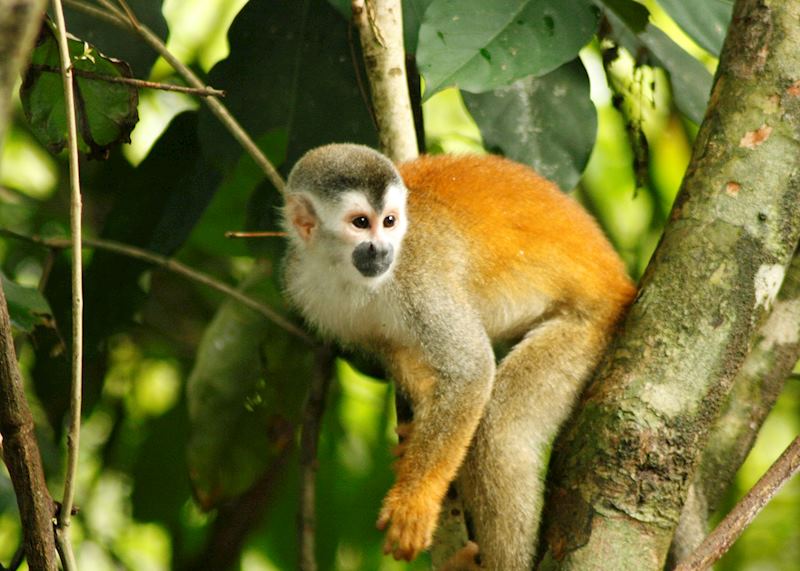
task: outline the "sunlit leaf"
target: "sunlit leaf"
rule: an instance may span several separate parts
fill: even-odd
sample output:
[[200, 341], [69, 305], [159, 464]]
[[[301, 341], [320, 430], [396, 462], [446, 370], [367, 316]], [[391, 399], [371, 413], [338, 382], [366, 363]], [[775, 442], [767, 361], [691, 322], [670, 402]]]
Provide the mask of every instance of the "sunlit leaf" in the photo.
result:
[[[79, 138], [78, 145], [81, 152], [95, 158], [102, 158], [107, 155], [109, 147], [120, 142], [130, 142], [130, 134], [138, 120], [138, 92], [133, 86], [101, 80], [98, 76], [113, 78], [131, 77], [132, 73], [127, 63], [113, 58], [106, 57], [90, 44], [71, 37], [68, 43], [75, 78], [74, 82], [78, 132]], [[47, 20], [43, 26], [32, 55], [31, 63], [25, 76], [20, 91], [24, 112], [34, 132], [52, 152], [59, 153], [67, 144], [67, 128], [62, 79], [60, 73], [60, 58], [52, 24]]]
[[541, 77], [528, 77], [506, 87], [482, 94], [463, 93], [464, 101], [479, 127], [486, 147], [532, 167], [545, 177], [555, 182], [564, 190], [570, 190], [576, 185], [587, 163], [594, 144], [597, 127], [597, 114], [590, 97], [589, 78], [580, 60], [576, 59]]
[[703, 64], [689, 54], [652, 23], [648, 23], [643, 31], [639, 33], [634, 32], [616, 11], [627, 3], [634, 4], [629, 0], [619, 0], [605, 12], [610, 27], [609, 32], [611, 38], [631, 53], [639, 64], [647, 64], [662, 67], [668, 72], [672, 83], [673, 96], [677, 107], [694, 122], [699, 124], [703, 118], [712, 83], [712, 77]]
[[732, 0], [657, 0], [685, 32], [701, 46], [712, 54], [719, 56], [731, 17], [733, 5]]
[[489, 3], [484, 0], [434, 0], [425, 12], [420, 30], [417, 56], [419, 69], [426, 81], [426, 98], [447, 86], [456, 85], [466, 91], [481, 92], [503, 86], [528, 75], [542, 75], [575, 58], [579, 50], [590, 40], [596, 29], [598, 18], [597, 10], [589, 0], [497, 0]]

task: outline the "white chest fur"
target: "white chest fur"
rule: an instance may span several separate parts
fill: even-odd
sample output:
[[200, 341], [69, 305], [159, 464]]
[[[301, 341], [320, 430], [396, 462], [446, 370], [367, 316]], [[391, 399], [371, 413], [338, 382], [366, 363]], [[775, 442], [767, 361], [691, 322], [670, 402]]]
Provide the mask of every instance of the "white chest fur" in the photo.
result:
[[287, 294], [309, 323], [325, 337], [334, 339], [345, 345], [363, 346], [385, 339], [399, 340], [407, 337], [407, 329], [395, 284], [389, 275], [374, 283], [363, 280], [355, 281], [343, 276], [340, 268], [330, 267], [331, 261], [316, 259], [312, 256], [298, 256], [287, 266], [286, 279]]

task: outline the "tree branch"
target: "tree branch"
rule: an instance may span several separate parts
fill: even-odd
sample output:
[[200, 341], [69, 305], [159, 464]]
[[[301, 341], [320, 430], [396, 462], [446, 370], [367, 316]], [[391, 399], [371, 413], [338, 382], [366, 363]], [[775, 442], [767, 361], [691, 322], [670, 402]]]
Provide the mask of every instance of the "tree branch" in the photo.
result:
[[644, 571], [661, 568], [702, 448], [746, 354], [757, 324], [770, 308], [800, 237], [800, 154], [800, 101], [791, 90], [800, 61], [796, 46], [800, 38], [800, 22], [796, 21], [797, 1], [766, 4], [757, 0], [737, 0], [706, 117], [696, 139], [694, 154], [663, 238], [641, 283], [642, 289], [618, 337], [584, 396], [575, 421], [566, 430], [555, 449], [544, 569], [597, 568]]
[[403, 43], [402, 12], [401, 2], [397, 0], [352, 0], [353, 19], [360, 36], [364, 60], [370, 84], [374, 111], [378, 127], [381, 150], [396, 163], [413, 159], [418, 155], [416, 135], [409, 96], [405, 65], [405, 53]]
[[57, 565], [52, 520], [55, 514], [55, 505], [46, 486], [38, 445], [36, 441], [34, 423], [25, 395], [22, 381], [18, 366], [6, 301], [2, 287], [0, 287], [0, 431], [3, 441], [3, 459], [9, 471], [20, 511], [25, 551], [30, 569], [56, 571]]
[[[233, 287], [219, 281], [205, 273], [193, 269], [173, 259], [143, 249], [113, 241], [100, 239], [84, 238], [82, 245], [108, 251], [144, 261], [216, 290], [232, 298], [249, 307], [289, 333], [295, 336], [311, 347], [316, 346], [316, 341], [308, 333], [269, 307], [239, 291]], [[50, 248], [62, 249], [73, 247], [67, 240], [56, 238], [45, 238], [21, 235], [5, 229], [0, 229], [0, 234], [16, 239], [23, 240]]]
[[717, 561], [730, 547], [754, 518], [790, 478], [800, 471], [800, 436], [798, 436], [749, 492], [739, 502], [690, 557], [678, 565], [675, 571], [699, 571], [707, 569]]
[[53, 9], [55, 16], [66, 112], [67, 130], [67, 145], [69, 154], [71, 246], [73, 250], [72, 263], [72, 347], [70, 405], [70, 420], [67, 435], [67, 464], [62, 505], [58, 513], [56, 528], [56, 537], [64, 571], [78, 571], [71, 541], [70, 525], [75, 494], [80, 446], [80, 438], [82, 399], [83, 321], [82, 249], [82, 214], [77, 127], [72, 67], [61, 0], [53, 0]]
[[[4, 292], [0, 286], [0, 434], [2, 438], [2, 456], [10, 475], [20, 513], [24, 549], [29, 567], [36, 570], [54, 571], [58, 568], [52, 522], [55, 512], [55, 506], [46, 485], [32, 416], [26, 398], [17, 360]], [[42, 0], [16, 0], [0, 2], [0, 157], [5, 138], [15, 85], [26, 64], [42, 19], [46, 2]]]
[[[129, 85], [134, 87], [184, 93], [201, 97], [207, 97], [211, 96], [224, 97], [226, 92], [209, 87], [200, 88], [150, 81], [129, 77], [100, 74], [90, 71], [73, 68], [72, 72], [74, 75], [105, 82]], [[55, 73], [60, 73], [60, 69], [46, 65], [36, 64], [31, 66], [32, 69]]]
[[334, 354], [329, 346], [323, 345], [315, 353], [315, 360], [313, 374], [303, 414], [300, 455], [301, 473], [301, 494], [298, 518], [298, 528], [300, 559], [298, 568], [302, 571], [316, 571], [315, 546], [316, 519], [315, 514], [316, 505], [315, 501], [318, 441], [328, 388], [333, 374]]

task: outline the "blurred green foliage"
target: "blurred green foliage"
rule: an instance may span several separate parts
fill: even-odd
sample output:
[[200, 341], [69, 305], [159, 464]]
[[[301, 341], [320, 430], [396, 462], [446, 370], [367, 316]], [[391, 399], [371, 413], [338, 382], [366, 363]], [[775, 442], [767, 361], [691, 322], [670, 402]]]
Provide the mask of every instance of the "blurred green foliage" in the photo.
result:
[[[202, 570], [209, 545], [228, 554], [235, 568], [251, 571], [297, 568], [298, 424], [312, 364], [305, 345], [230, 299], [191, 281], [112, 254], [86, 250], [86, 392], [75, 537], [81, 569]], [[525, 60], [523, 75], [569, 62], [550, 76], [524, 80], [513, 109], [529, 106], [516, 124], [498, 111], [497, 75], [481, 75], [497, 46], [473, 44], [454, 78], [481, 94], [462, 97], [441, 72], [433, 77], [423, 109], [428, 152], [502, 152], [552, 172], [597, 218], [637, 278], [645, 268], [678, 190], [706, 94], [696, 80], [708, 81], [730, 4], [720, 0], [657, 3], [608, 0], [596, 4], [617, 16], [613, 37], [633, 51], [611, 49], [608, 40], [596, 39], [577, 53], [588, 32], [546, 65]], [[234, 283], [284, 315], [290, 315], [279, 293], [281, 241], [226, 241], [224, 230], [276, 229], [277, 194], [208, 112], [186, 96], [143, 91], [131, 147], [113, 150], [107, 162], [82, 162], [86, 234], [120, 240], [171, 256], [224, 282]], [[240, 0], [130, 1], [131, 6], [179, 57], [229, 93], [225, 101], [283, 173], [306, 148], [334, 139], [374, 143], [376, 136], [356, 77], [364, 75], [344, 17], [349, 2]], [[382, 535], [373, 528], [380, 503], [392, 480], [390, 448], [395, 441], [392, 386], [339, 360], [323, 418], [317, 472], [317, 558], [321, 570], [427, 569], [426, 557], [408, 566], [381, 556]], [[56, 499], [60, 496], [69, 350], [63, 336], [69, 329], [68, 255], [4, 237], [0, 242], [3, 274], [22, 286], [42, 288], [49, 308], [38, 295], [27, 295], [16, 315], [55, 316], [18, 341], [21, 366], [28, 386], [49, 484]], [[0, 226], [25, 234], [62, 237], [68, 233], [64, 156], [49, 155], [18, 111], [0, 163]], [[718, 567], [725, 570], [800, 569], [799, 483], [793, 482], [770, 504]], [[730, 493], [729, 505], [745, 492], [800, 429], [800, 384], [791, 380]], [[167, 64], [130, 36], [77, 12], [67, 15], [73, 31], [108, 54], [128, 60], [136, 76], [180, 83]], [[450, 0], [406, 0], [406, 37], [410, 51], [429, 56]], [[13, 493], [6, 473], [0, 474], [0, 562], [7, 563], [20, 543], [20, 532]], [[243, 547], [218, 542], [222, 525], [247, 525]], [[245, 504], [236, 497], [251, 486], [264, 487], [257, 503]], [[588, 21], [610, 22], [594, 7], [578, 1]], [[449, 65], [448, 58], [429, 58], [426, 66]], [[531, 85], [547, 85], [541, 97]]]

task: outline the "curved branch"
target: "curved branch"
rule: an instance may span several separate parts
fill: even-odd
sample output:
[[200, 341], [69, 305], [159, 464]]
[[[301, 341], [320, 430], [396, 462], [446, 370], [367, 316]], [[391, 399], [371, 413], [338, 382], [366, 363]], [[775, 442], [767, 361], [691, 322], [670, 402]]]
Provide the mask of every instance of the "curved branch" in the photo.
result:
[[[308, 333], [271, 308], [232, 287], [217, 280], [207, 274], [193, 269], [175, 260], [143, 249], [113, 241], [98, 239], [84, 238], [82, 245], [112, 252], [141, 260], [172, 272], [216, 290], [232, 298], [249, 307], [289, 333], [300, 339], [309, 346], [316, 346], [316, 341]], [[0, 228], [0, 234], [16, 239], [23, 240], [51, 248], [68, 248], [72, 246], [66, 239], [33, 237], [19, 234]]]

